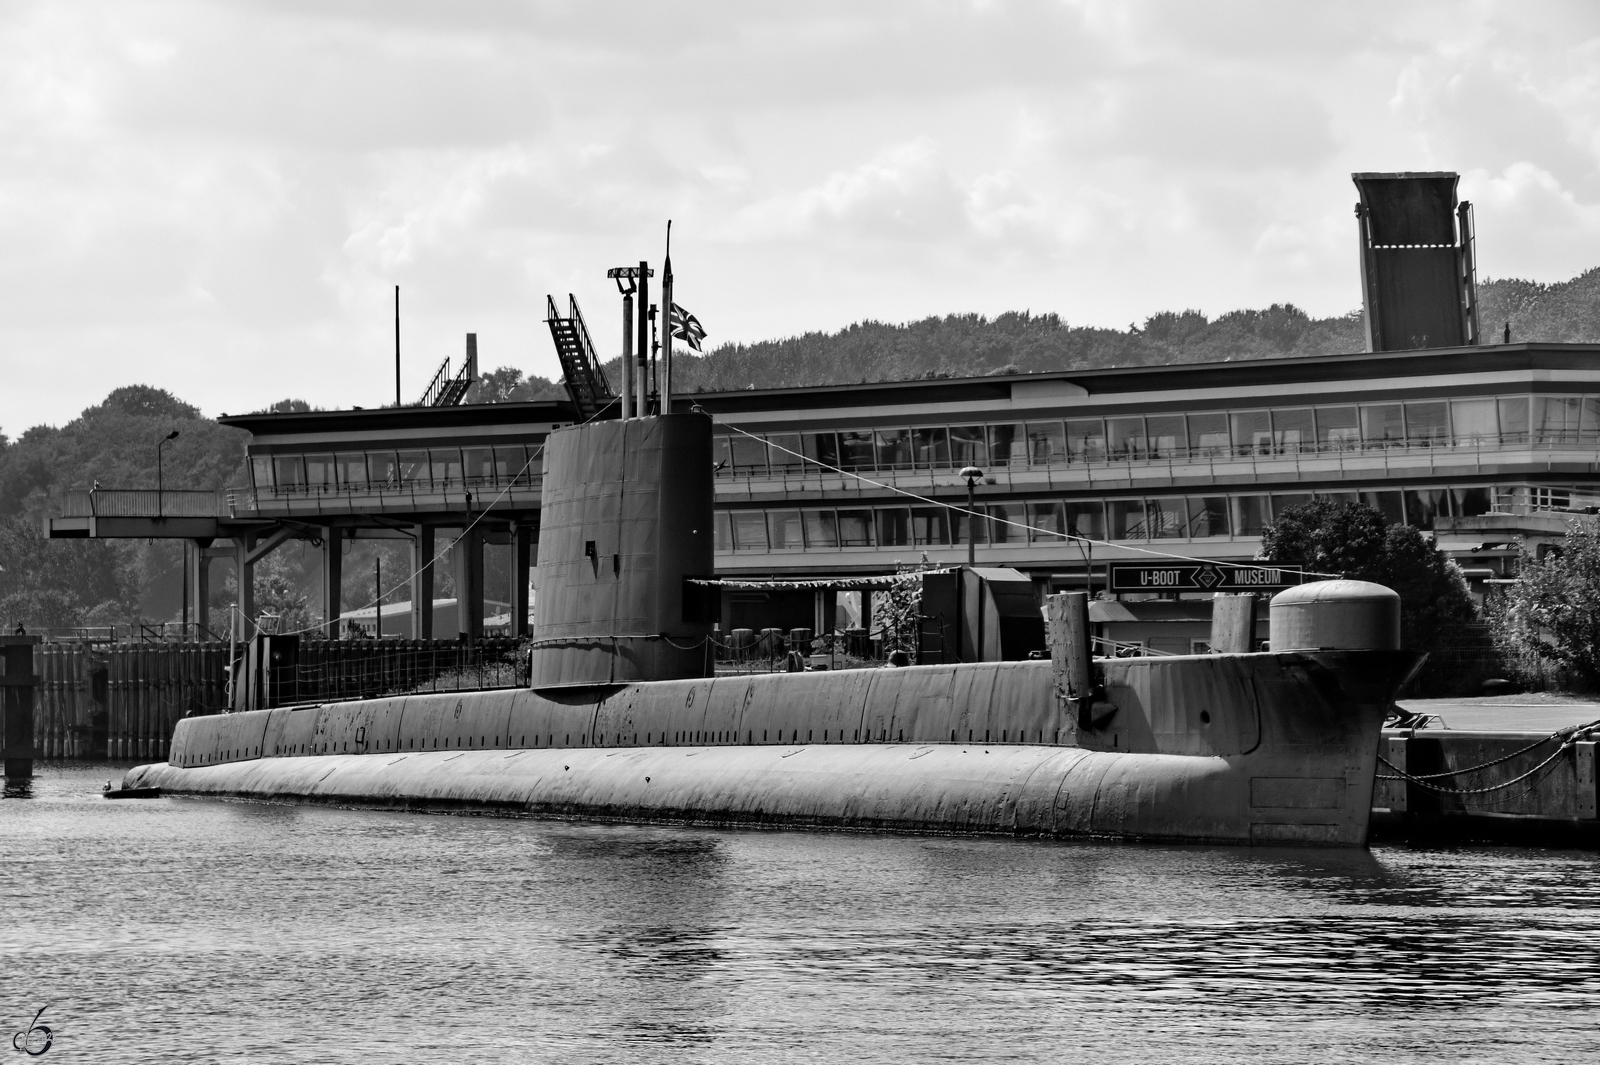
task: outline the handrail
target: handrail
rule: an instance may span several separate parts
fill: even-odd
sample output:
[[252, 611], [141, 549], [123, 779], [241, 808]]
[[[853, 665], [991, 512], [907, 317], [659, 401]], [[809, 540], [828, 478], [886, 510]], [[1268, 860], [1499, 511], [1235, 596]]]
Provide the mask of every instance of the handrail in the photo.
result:
[[445, 389], [452, 379], [450, 372], [450, 359], [447, 357], [433, 376], [418, 405], [426, 407], [436, 406]]
[[[1595, 461], [1600, 462], [1600, 440], [1580, 440], [1575, 433], [1564, 433], [1560, 439], [1526, 439], [1491, 443], [1472, 437], [1444, 440], [1429, 437], [1380, 444], [1346, 445], [1312, 444], [1266, 447], [1174, 447], [1157, 454], [1051, 453], [1035, 461], [1025, 456], [1017, 461], [981, 463], [990, 475], [1037, 471], [1082, 471], [1092, 483], [1097, 473], [1125, 470], [1149, 471], [1199, 465], [1212, 469], [1248, 464], [1255, 473], [1258, 463], [1292, 463], [1298, 471], [1302, 462], [1323, 461], [1351, 462], [1380, 459], [1387, 469], [1392, 459], [1404, 456], [1408, 466], [1424, 460], [1431, 465], [1436, 458], [1498, 456], [1519, 451], [1550, 453], [1563, 449], [1593, 451]], [[838, 475], [813, 463], [768, 449], [777, 461], [757, 465], [739, 464], [730, 453], [729, 463], [716, 473], [719, 479], [759, 480], [797, 477], [813, 479]], [[944, 470], [956, 470], [967, 462], [951, 458], [935, 464], [914, 460], [906, 463], [852, 462], [836, 459], [830, 463], [843, 471], [887, 475], [929, 475]]]
[[215, 490], [172, 489], [158, 491], [154, 489], [70, 489], [63, 494], [63, 517], [217, 517], [228, 516], [224, 500], [225, 493]]

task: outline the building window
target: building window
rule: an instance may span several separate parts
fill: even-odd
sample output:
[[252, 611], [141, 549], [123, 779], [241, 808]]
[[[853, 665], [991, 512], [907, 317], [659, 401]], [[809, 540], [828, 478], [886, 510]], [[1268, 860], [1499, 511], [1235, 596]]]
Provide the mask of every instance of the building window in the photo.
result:
[[336, 475], [339, 486], [344, 489], [365, 489], [367, 482], [366, 454], [362, 453], [342, 453], [335, 456]]
[[1405, 417], [1408, 446], [1416, 447], [1445, 447], [1450, 443], [1449, 404], [1443, 401], [1405, 403]]
[[1583, 398], [1580, 425], [1580, 442], [1593, 443], [1600, 439], [1600, 397], [1589, 396]]
[[303, 489], [305, 485], [305, 470], [302, 455], [281, 455], [273, 457], [274, 484], [280, 490], [294, 490]]
[[875, 461], [874, 452], [875, 448], [874, 435], [871, 431], [843, 431], [838, 434], [841, 468], [848, 470], [873, 471]]
[[315, 454], [306, 456], [306, 478], [308, 489], [318, 491], [331, 491], [335, 489], [336, 482], [334, 456], [330, 454]]
[[1268, 455], [1272, 449], [1272, 438], [1269, 412], [1264, 410], [1233, 413], [1230, 417], [1231, 436], [1234, 453], [1239, 456]]
[[768, 434], [767, 462], [773, 474], [802, 473], [806, 465], [800, 434], [789, 434]]
[[976, 543], [983, 544], [988, 542], [988, 522], [982, 515], [975, 517], [963, 512], [950, 512], [949, 518], [952, 528], [951, 544], [964, 545], [968, 542], [969, 529], [975, 530]]
[[1178, 538], [1187, 536], [1189, 524], [1186, 499], [1182, 497], [1153, 498], [1147, 501], [1148, 513], [1147, 519], [1151, 537], [1156, 538]]
[[272, 459], [268, 456], [262, 456], [258, 455], [251, 458], [252, 479], [257, 492], [271, 490], [273, 486]]
[[1405, 517], [1401, 491], [1364, 491], [1360, 493], [1362, 503], [1379, 511], [1383, 516], [1385, 521], [1391, 524], [1404, 524]]
[[731, 477], [734, 473], [728, 436], [719, 434], [713, 436], [712, 446], [713, 450], [713, 467], [717, 475]]
[[1329, 451], [1355, 450], [1360, 448], [1361, 435], [1358, 409], [1354, 406], [1316, 408], [1315, 416], [1318, 438], [1321, 449]]
[[1189, 535], [1197, 538], [1229, 536], [1228, 507], [1228, 500], [1226, 496], [1211, 496], [1188, 498], [1189, 518]]
[[913, 447], [916, 467], [920, 469], [945, 469], [951, 466], [949, 437], [947, 429], [942, 427], [912, 429]]
[[1028, 461], [1025, 435], [1021, 424], [1004, 424], [988, 426], [988, 436], [990, 460], [994, 466], [1026, 465]]
[[917, 546], [949, 545], [950, 541], [948, 513], [944, 507], [922, 507], [912, 509], [911, 514], [913, 540]]
[[730, 514], [725, 511], [717, 511], [714, 515], [715, 551], [723, 553], [731, 552], [733, 549]]
[[1182, 457], [1182, 451], [1186, 447], [1187, 435], [1184, 415], [1149, 416], [1146, 420], [1149, 458], [1156, 460], [1169, 460]]
[[1451, 488], [1453, 515], [1459, 517], [1472, 517], [1490, 513], [1493, 508], [1493, 491], [1487, 487]]
[[740, 435], [730, 437], [730, 446], [733, 466], [737, 475], [760, 476], [767, 474], [767, 448], [763, 439]]
[[469, 448], [462, 451], [464, 477], [467, 484], [478, 486], [492, 486], [497, 483], [496, 470], [492, 448]]
[[1497, 407], [1495, 399], [1479, 399], [1475, 400], [1459, 400], [1451, 403], [1455, 442], [1459, 445], [1472, 447], [1495, 446], [1498, 442]]
[[1503, 445], [1521, 445], [1529, 442], [1529, 402], [1528, 397], [1500, 398], [1498, 402], [1500, 441]]
[[1148, 538], [1143, 499], [1133, 500], [1110, 500], [1105, 504], [1108, 517], [1108, 539], [1115, 540]]
[[1062, 543], [1062, 537], [1058, 535], [1066, 532], [1065, 512], [1062, 502], [1035, 502], [1026, 504], [1027, 521], [1030, 539], [1034, 542], [1049, 543]]
[[991, 505], [986, 508], [990, 521], [990, 542], [994, 544], [1018, 544], [1027, 542], [1027, 531], [1023, 504], [1007, 503]]
[[772, 550], [802, 550], [804, 546], [801, 515], [798, 510], [776, 510], [767, 512], [768, 520], [768, 534]]
[[1106, 435], [1104, 422], [1099, 419], [1075, 419], [1066, 421], [1065, 426], [1069, 460], [1075, 462], [1093, 462], [1104, 461], [1106, 457]]
[[396, 452], [367, 452], [367, 462], [369, 485], [376, 487], [393, 487], [399, 484], [399, 468]]
[[1092, 539], [1105, 539], [1105, 517], [1103, 504], [1097, 500], [1068, 500], [1063, 503], [1064, 518], [1067, 532], [1072, 535]]
[[427, 451], [403, 451], [398, 453], [399, 478], [401, 483], [411, 485], [419, 485], [425, 487], [429, 485], [429, 459]]
[[1312, 409], [1272, 410], [1273, 443], [1276, 454], [1297, 454], [1303, 451], [1315, 451], [1316, 434]]
[[872, 511], [864, 509], [842, 510], [838, 512], [838, 534], [840, 547], [870, 547], [874, 545]]
[[803, 516], [805, 541], [808, 548], [838, 548], [839, 544], [838, 530], [836, 516], [832, 510], [805, 510]]
[[877, 544], [883, 547], [910, 546], [912, 542], [910, 524], [910, 508], [885, 508], [876, 511], [877, 525]]
[[1062, 422], [1056, 421], [1049, 422], [1030, 422], [1026, 425], [1029, 460], [1032, 465], [1047, 465], [1067, 462], [1066, 440]]
[[731, 513], [733, 528], [734, 550], [739, 551], [768, 551], [767, 534], [764, 512], [760, 510], [740, 510]]
[[912, 468], [911, 440], [909, 429], [890, 429], [876, 431], [876, 463], [879, 471], [907, 470]]
[[840, 464], [838, 449], [837, 434], [830, 432], [802, 434], [802, 451], [807, 458], [828, 467], [838, 468]]
[[495, 476], [498, 483], [505, 485], [531, 485], [541, 472], [542, 447], [495, 447], [494, 452]]
[[1237, 536], [1252, 537], [1259, 536], [1272, 519], [1267, 495], [1245, 495], [1231, 497], [1233, 534]]
[[956, 426], [949, 429], [952, 466], [956, 468], [971, 466], [983, 468], [988, 465], [988, 452], [984, 426]]
[[1578, 442], [1581, 402], [1578, 397], [1547, 397], [1541, 396], [1532, 398], [1534, 439], [1536, 443], [1547, 446], [1570, 445]]
[[434, 449], [429, 452], [429, 459], [434, 487], [449, 487], [460, 486], [463, 482], [462, 456], [459, 449]]
[[1145, 457], [1146, 444], [1144, 418], [1114, 418], [1107, 420], [1107, 437], [1108, 457], [1115, 461], [1124, 461], [1141, 459]]
[[1403, 409], [1400, 404], [1382, 404], [1378, 405], [1363, 405], [1360, 409], [1363, 445], [1369, 448], [1397, 447], [1403, 445], [1405, 440]]
[[1449, 492], [1444, 489], [1419, 489], [1404, 491], [1404, 504], [1409, 523], [1419, 529], [1427, 531], [1434, 529], [1436, 517], [1448, 516]]

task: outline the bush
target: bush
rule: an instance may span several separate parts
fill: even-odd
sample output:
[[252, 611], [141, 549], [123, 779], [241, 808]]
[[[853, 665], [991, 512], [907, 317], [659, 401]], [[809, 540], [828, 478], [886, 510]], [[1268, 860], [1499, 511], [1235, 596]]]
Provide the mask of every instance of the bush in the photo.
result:
[[1519, 680], [1528, 686], [1542, 687], [1549, 683], [1591, 689], [1600, 686], [1600, 534], [1593, 523], [1571, 519], [1561, 548], [1540, 559], [1533, 557], [1519, 540], [1518, 581], [1495, 596], [1489, 608], [1491, 632]]

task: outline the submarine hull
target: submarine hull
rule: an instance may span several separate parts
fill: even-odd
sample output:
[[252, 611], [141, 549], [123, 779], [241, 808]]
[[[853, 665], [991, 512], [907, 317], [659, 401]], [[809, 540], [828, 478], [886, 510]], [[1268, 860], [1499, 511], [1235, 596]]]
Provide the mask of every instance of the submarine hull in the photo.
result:
[[1381, 722], [1394, 694], [1421, 661], [1410, 651], [1360, 650], [1101, 660], [1106, 695], [1081, 720], [1059, 693], [1048, 662], [993, 663], [646, 682], [600, 688], [431, 694], [193, 718], [180, 722], [168, 762], [131, 769], [123, 785], [210, 796], [623, 821], [1360, 847], [1366, 839]]

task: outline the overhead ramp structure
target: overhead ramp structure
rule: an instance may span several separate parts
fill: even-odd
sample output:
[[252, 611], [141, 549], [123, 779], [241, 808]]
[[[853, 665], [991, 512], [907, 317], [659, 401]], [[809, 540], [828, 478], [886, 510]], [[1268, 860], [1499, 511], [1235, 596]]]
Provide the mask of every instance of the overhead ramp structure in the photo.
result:
[[428, 407], [449, 407], [459, 405], [478, 376], [478, 366], [475, 334], [467, 334], [465, 359], [459, 370], [452, 374], [450, 358], [446, 358], [431, 380], [417, 406]]
[[588, 421], [615, 404], [616, 396], [606, 378], [575, 297], [569, 294], [569, 314], [562, 317], [553, 297], [547, 296], [547, 320], [564, 375], [565, 386], [574, 405], [579, 421]]

